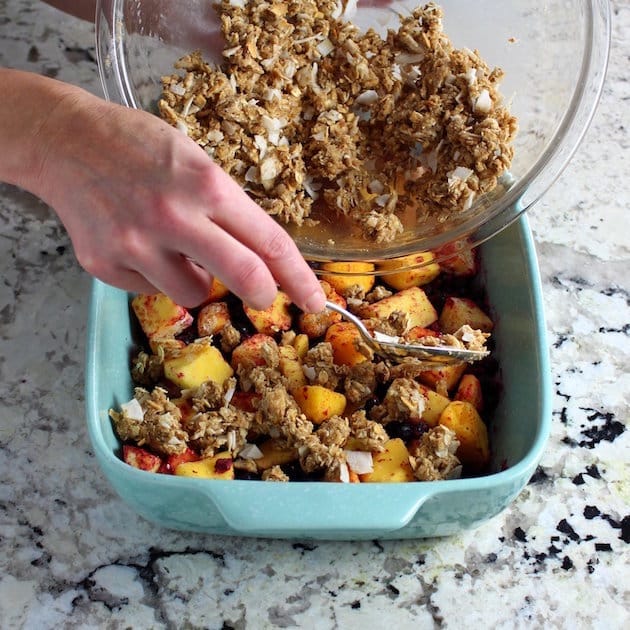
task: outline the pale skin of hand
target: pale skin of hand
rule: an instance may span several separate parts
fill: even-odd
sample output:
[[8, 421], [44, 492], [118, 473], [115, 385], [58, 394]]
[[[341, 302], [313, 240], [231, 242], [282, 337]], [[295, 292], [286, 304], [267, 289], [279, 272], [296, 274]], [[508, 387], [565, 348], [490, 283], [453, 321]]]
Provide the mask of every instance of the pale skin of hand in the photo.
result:
[[[180, 305], [195, 306], [204, 302], [214, 277], [220, 278], [242, 301], [259, 310], [271, 305], [279, 285], [304, 312], [320, 312], [324, 307], [325, 296], [317, 279], [286, 232], [241, 190], [194, 142], [153, 115], [106, 102], [77, 87], [29, 73], [0, 68], [0, 80], [6, 88], [0, 106], [0, 181], [16, 184], [33, 193], [54, 208], [69, 233], [79, 263], [92, 275], [110, 284], [129, 291], [147, 293], [164, 292]], [[50, 5], [88, 21], [95, 19], [95, 0], [47, 0]], [[363, 6], [388, 4], [378, 0], [363, 0]], [[154, 0], [157, 11], [161, 1]]]
[[[78, 262], [91, 274], [110, 284], [134, 292], [153, 293], [162, 291], [184, 306], [203, 304], [215, 275], [252, 308], [263, 309], [271, 304], [280, 286], [300, 308], [310, 313], [323, 310], [325, 297], [317, 279], [286, 232], [189, 138], [153, 115], [109, 103], [77, 87], [26, 72], [0, 68], [0, 79], [7, 89], [0, 105], [0, 180], [17, 185], [33, 193], [54, 208], [70, 235]], [[65, 2], [57, 0], [49, 3], [85, 19], [93, 16], [94, 2]]]

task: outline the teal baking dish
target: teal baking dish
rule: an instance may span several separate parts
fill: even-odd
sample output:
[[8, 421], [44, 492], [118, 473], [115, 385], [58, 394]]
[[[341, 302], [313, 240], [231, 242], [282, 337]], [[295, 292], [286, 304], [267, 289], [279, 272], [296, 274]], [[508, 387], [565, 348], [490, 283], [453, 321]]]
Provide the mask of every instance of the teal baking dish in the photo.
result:
[[526, 216], [522, 216], [505, 230], [480, 246], [483, 277], [496, 324], [496, 354], [501, 366], [502, 393], [490, 427], [493, 456], [492, 473], [482, 477], [432, 482], [392, 484], [271, 483], [245, 480], [225, 481], [186, 478], [150, 473], [127, 466], [119, 457], [120, 446], [108, 416], [108, 409], [131, 398], [132, 388], [128, 367], [137, 332], [130, 317], [129, 294], [94, 280], [89, 315], [86, 364], [86, 405], [89, 434], [98, 463], [117, 494], [142, 516], [166, 528], [224, 535], [337, 540], [418, 538], [449, 535], [480, 525], [506, 508], [528, 482], [541, 457], [551, 428], [550, 374], [540, 282], [534, 245]]

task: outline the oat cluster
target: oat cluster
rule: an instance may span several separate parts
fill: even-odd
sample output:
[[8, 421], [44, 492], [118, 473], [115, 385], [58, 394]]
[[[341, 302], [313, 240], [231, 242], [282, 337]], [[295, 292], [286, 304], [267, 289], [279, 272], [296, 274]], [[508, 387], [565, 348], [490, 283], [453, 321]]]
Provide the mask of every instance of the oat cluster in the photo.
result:
[[225, 41], [221, 66], [211, 65], [196, 51], [175, 62], [178, 72], [163, 78], [163, 93], [158, 105], [162, 118], [186, 132], [269, 213], [288, 225], [312, 221], [313, 210], [347, 217], [365, 239], [387, 244], [404, 231], [401, 217], [442, 222], [454, 214], [467, 210], [478, 196], [493, 190], [512, 161], [516, 121], [503, 104], [498, 88], [503, 71], [489, 68], [476, 51], [455, 49], [442, 28], [442, 9], [432, 2], [401, 16], [398, 31], [389, 30], [384, 38], [372, 29], [362, 33], [343, 13], [352, 3], [333, 0], [255, 1], [224, 0], [216, 5]]
[[[291, 334], [285, 334], [279, 344], [270, 338], [262, 353], [262, 365], [240, 365], [236, 375], [221, 385], [208, 381], [195, 390], [183, 390], [180, 395], [190, 404], [191, 413], [185, 417], [169, 397], [168, 392], [154, 381], [162, 382], [158, 367], [163, 356], [151, 355], [155, 362], [145, 376], [146, 387], [136, 387], [134, 394], [144, 413], [140, 420], [124, 409], [110, 412], [116, 432], [122, 441], [130, 441], [163, 456], [183, 453], [189, 447], [204, 457], [209, 457], [225, 449], [239, 454], [234, 461], [234, 468], [260, 474], [265, 481], [290, 481], [279, 466], [259, 471], [256, 460], [246, 454], [252, 437], [270, 436], [278, 448], [289, 450], [305, 474], [322, 474], [325, 481], [339, 481], [340, 469], [345, 463], [345, 447], [351, 439], [355, 450], [379, 453], [389, 438], [386, 427], [389, 423], [402, 421], [419, 422], [424, 405], [422, 390], [414, 378], [425, 367], [414, 364], [389, 365], [381, 361], [367, 361], [350, 367], [335, 365], [330, 343], [321, 342], [311, 348], [303, 361], [311, 384], [322, 384], [342, 390], [355, 411], [346, 417], [335, 415], [318, 425], [308, 420], [288, 390], [286, 378], [281, 374], [279, 345], [291, 344]], [[455, 478], [461, 474], [461, 464], [455, 453], [459, 443], [453, 431], [443, 426], [435, 426], [409, 447], [411, 468], [419, 481]], [[254, 409], [244, 410], [234, 405], [230, 397], [236, 391], [250, 392], [259, 399]], [[361, 407], [374, 398], [377, 387], [389, 384], [388, 395], [368, 413]], [[135, 365], [147, 365], [147, 354], [141, 351]], [[141, 372], [135, 371], [136, 382]]]

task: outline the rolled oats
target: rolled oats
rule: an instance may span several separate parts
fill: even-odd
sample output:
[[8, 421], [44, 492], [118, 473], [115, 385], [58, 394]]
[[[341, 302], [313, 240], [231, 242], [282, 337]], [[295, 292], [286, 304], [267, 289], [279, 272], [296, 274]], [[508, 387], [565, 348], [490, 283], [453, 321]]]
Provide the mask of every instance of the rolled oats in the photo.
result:
[[284, 222], [301, 225], [319, 213], [346, 216], [366, 239], [387, 244], [403, 232], [402, 214], [440, 222], [469, 208], [478, 196], [493, 190], [512, 161], [516, 121], [503, 103], [499, 88], [503, 71], [489, 68], [476, 51], [455, 49], [442, 28], [442, 9], [433, 1], [400, 18], [399, 30], [389, 30], [383, 38], [372, 29], [363, 32], [342, 17], [337, 1], [293, 0], [234, 2], [224, 0], [216, 5], [224, 38], [223, 63], [217, 67], [206, 62], [199, 52], [192, 52], [175, 63], [177, 72], [163, 78], [159, 111], [164, 120], [186, 132], [269, 213]]

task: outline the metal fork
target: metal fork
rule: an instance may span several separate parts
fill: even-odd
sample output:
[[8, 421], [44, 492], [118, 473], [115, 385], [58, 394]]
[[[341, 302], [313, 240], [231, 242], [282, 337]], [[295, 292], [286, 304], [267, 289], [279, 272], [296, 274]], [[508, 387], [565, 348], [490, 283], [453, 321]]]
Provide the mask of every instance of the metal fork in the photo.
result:
[[370, 332], [359, 318], [337, 304], [327, 301], [325, 307], [340, 314], [345, 320], [353, 324], [359, 331], [366, 344], [378, 355], [395, 362], [402, 362], [406, 359], [411, 358], [432, 364], [447, 364], [459, 362], [473, 362], [489, 356], [489, 351], [479, 351], [447, 346], [430, 346], [415, 344], [400, 343], [393, 341], [377, 340]]

